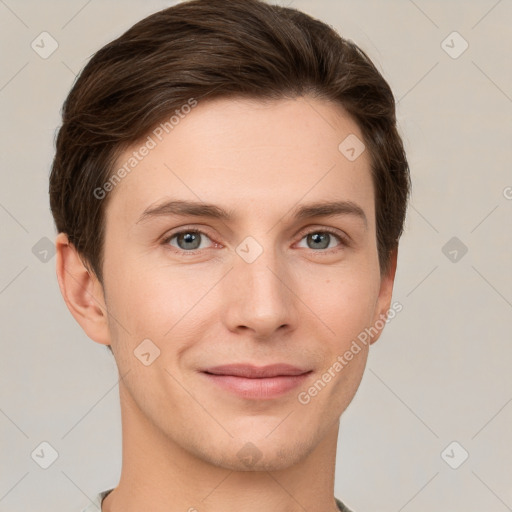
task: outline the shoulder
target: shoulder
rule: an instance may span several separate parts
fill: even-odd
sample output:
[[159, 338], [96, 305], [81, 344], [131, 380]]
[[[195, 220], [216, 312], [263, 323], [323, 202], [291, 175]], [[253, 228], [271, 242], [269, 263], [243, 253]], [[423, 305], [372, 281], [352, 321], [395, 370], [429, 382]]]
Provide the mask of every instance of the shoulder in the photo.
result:
[[342, 512], [354, 512], [350, 509], [339, 500], [340, 499], [335, 498], [335, 501], [337, 505], [339, 510]]
[[93, 501], [93, 502], [83, 509], [82, 510], [81, 512], [96, 512], [101, 511], [101, 504], [103, 500], [113, 489], [109, 489], [99, 493]]

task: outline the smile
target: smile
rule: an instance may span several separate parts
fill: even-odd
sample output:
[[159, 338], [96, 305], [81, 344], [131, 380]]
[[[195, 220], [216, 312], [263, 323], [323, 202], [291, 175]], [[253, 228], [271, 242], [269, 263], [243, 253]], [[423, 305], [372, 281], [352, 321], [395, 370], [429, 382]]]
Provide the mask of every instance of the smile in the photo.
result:
[[256, 377], [250, 378], [232, 375], [220, 375], [203, 372], [203, 373], [209, 381], [222, 389], [246, 399], [259, 399], [257, 400], [277, 398], [284, 395], [302, 384], [312, 371], [297, 375], [282, 375], [270, 377]]

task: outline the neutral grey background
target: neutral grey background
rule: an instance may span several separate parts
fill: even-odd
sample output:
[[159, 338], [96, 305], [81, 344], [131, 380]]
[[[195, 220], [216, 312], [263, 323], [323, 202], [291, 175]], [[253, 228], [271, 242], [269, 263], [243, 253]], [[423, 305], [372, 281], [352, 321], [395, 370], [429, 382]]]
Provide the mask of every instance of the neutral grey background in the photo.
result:
[[[512, 341], [510, 320], [512, 309], [512, 189], [511, 156], [512, 69], [510, 64], [512, 0], [445, 1], [419, 0], [368, 1], [286, 0], [279, 3], [299, 8], [327, 22], [365, 49], [389, 82], [397, 100], [398, 118], [412, 171], [413, 194], [401, 246], [394, 298], [403, 304], [403, 311], [386, 327], [383, 337], [372, 347], [362, 386], [341, 420], [335, 493], [357, 512], [512, 511]], [[0, 302], [1, 347], [0, 426], [1, 451], [0, 512], [80, 510], [100, 491], [117, 485], [121, 461], [121, 438], [116, 367], [110, 353], [86, 337], [66, 309], [58, 289], [51, 243], [55, 233], [48, 203], [48, 176], [61, 106], [77, 74], [95, 51], [145, 16], [174, 3], [167, 1], [45, 1], [0, 0], [2, 64], [0, 72], [0, 103], [2, 108], [0, 214], [1, 231]], [[59, 43], [55, 52], [44, 60], [30, 45], [45, 30]], [[45, 440], [59, 455], [49, 469], [40, 468], [38, 455]], [[43, 445], [46, 458], [51, 450]]]

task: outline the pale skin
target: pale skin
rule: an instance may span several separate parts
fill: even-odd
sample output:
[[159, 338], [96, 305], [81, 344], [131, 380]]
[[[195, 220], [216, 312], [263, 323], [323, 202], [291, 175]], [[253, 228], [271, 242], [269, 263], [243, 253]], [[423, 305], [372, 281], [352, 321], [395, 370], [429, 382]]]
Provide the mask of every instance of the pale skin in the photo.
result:
[[[335, 512], [334, 477], [339, 418], [356, 394], [365, 366], [370, 345], [380, 337], [380, 331], [307, 405], [299, 403], [296, 395], [311, 386], [350, 346], [355, 338], [389, 311], [396, 265], [396, 251], [386, 274], [380, 271], [376, 238], [374, 194], [368, 150], [351, 162], [337, 148], [349, 133], [363, 138], [357, 124], [338, 106], [323, 100], [306, 97], [273, 101], [221, 99], [200, 103], [110, 193], [107, 204], [103, 273], [103, 286], [82, 262], [64, 233], [57, 235], [57, 272], [62, 294], [73, 316], [92, 340], [112, 347], [121, 378], [119, 384], [122, 416], [123, 458], [119, 486], [103, 501], [103, 512], [169, 511], [228, 512]], [[198, 369], [229, 363], [251, 363], [258, 366], [282, 362], [312, 369], [303, 386], [271, 400], [245, 399], [209, 384]], [[232, 219], [164, 214], [140, 216], [147, 210], [172, 199], [214, 204], [234, 214]], [[349, 209], [335, 216], [293, 217], [296, 208], [321, 201], [342, 201], [358, 206], [364, 216]], [[149, 339], [160, 349], [160, 356], [146, 367], [133, 353], [144, 339]], [[250, 235], [264, 251], [249, 264], [235, 250]], [[190, 248], [174, 233], [189, 230], [201, 231], [199, 248]], [[250, 442], [260, 455], [251, 467], [237, 453]], [[306, 235], [333, 231], [323, 246]], [[121, 167], [137, 144], [117, 161]]]

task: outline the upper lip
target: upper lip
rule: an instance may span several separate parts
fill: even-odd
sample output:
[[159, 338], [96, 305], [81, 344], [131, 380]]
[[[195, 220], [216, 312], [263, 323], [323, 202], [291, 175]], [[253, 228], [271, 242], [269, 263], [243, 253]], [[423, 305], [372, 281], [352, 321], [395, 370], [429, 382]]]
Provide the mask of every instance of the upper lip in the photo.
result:
[[260, 367], [249, 364], [234, 364], [224, 365], [207, 368], [201, 371], [212, 374], [235, 376], [249, 378], [264, 378], [280, 376], [294, 376], [303, 374], [311, 371], [283, 363], [279, 363]]

